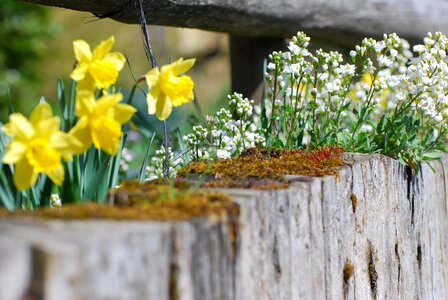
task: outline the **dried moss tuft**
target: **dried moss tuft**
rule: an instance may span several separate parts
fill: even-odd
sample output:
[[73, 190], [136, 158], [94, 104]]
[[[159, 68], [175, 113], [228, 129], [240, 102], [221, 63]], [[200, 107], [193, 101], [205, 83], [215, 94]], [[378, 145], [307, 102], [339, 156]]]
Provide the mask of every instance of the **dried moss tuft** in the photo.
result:
[[353, 276], [354, 270], [354, 268], [352, 264], [348, 261], [346, 261], [344, 265], [343, 274], [343, 279], [345, 284], [347, 284], [352, 276]]
[[[343, 164], [342, 157], [343, 149], [338, 147], [324, 147], [319, 149], [306, 151], [297, 149], [291, 150], [266, 149], [254, 148], [249, 149], [242, 153], [239, 157], [230, 159], [219, 159], [213, 162], [203, 161], [193, 161], [178, 172], [178, 176], [185, 177], [203, 175], [207, 179], [203, 186], [242, 187], [268, 189], [285, 187], [284, 178], [285, 175], [323, 176], [328, 175], [337, 175], [339, 167]], [[262, 180], [265, 182], [258, 182]]]
[[88, 202], [70, 205], [63, 205], [61, 209], [55, 208], [47, 208], [37, 209], [33, 211], [22, 211], [8, 212], [5, 210], [0, 210], [0, 217], [33, 217], [52, 219], [77, 220], [92, 219], [135, 220], [156, 220], [160, 221], [181, 220], [188, 220], [199, 217], [208, 216], [218, 217], [220, 219], [225, 220], [229, 219], [229, 214], [234, 216], [239, 214], [239, 209], [238, 205], [232, 202], [229, 197], [221, 193], [208, 193], [195, 191], [188, 188], [188, 183], [181, 181], [173, 182], [150, 182], [142, 184], [135, 182], [125, 182], [119, 189], [111, 190], [108, 196], [108, 205], [99, 205], [94, 203]]
[[350, 198], [351, 200], [352, 205], [353, 213], [356, 213], [356, 211], [358, 200], [356, 195], [355, 194], [351, 194]]

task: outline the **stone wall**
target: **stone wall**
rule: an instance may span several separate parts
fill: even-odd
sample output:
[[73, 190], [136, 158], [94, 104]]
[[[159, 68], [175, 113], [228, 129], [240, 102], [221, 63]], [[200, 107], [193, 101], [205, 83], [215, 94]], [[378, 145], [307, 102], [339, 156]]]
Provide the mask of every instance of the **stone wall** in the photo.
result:
[[445, 169], [448, 165], [448, 157], [432, 163], [434, 172], [425, 164], [417, 175], [390, 158], [382, 156], [355, 155], [348, 158], [349, 162], [336, 177], [291, 177], [293, 182], [288, 189], [265, 191], [243, 190], [226, 190], [241, 207], [237, 240], [233, 241], [235, 232], [226, 220], [199, 219], [188, 222], [126, 222], [100, 221], [77, 222], [14, 220], [0, 220], [0, 300], [19, 299], [25, 294], [40, 299], [302, 299], [448, 299], [448, 220], [446, 176]]

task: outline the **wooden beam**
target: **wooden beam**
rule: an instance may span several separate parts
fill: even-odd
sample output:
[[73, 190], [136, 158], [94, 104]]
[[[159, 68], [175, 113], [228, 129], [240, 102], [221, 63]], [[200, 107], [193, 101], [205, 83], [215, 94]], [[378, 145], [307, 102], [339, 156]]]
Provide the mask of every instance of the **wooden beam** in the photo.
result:
[[[359, 1], [355, 0], [339, 1], [316, 0], [312, 1], [302, 0], [240, 0], [236, 1], [224, 0], [143, 0], [146, 17], [150, 24], [197, 28], [208, 30], [226, 32], [237, 35], [252, 36], [273, 36], [290, 37], [300, 30], [307, 32], [311, 37], [319, 37], [334, 44], [351, 42], [365, 36], [379, 36], [384, 33], [397, 32], [400, 36], [410, 39], [419, 39], [429, 31], [448, 31], [448, 19], [445, 14], [448, 9], [448, 2], [435, 0], [403, 0], [399, 1], [389, 0], [371, 0]], [[132, 0], [24, 0], [29, 2], [72, 9], [82, 11], [88, 11], [98, 16], [107, 17], [126, 23], [138, 23], [138, 16]]]

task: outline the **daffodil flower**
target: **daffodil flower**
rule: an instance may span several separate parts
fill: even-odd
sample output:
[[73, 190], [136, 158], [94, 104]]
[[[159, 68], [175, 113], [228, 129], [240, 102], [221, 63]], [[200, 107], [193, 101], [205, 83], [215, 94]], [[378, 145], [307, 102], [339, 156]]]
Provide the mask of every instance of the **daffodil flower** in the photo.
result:
[[94, 92], [84, 90], [78, 91], [76, 100], [75, 111], [75, 115], [80, 118], [76, 125], [70, 130], [69, 134], [75, 137], [83, 144], [75, 150], [75, 154], [81, 154], [93, 144], [97, 149], [101, 149], [111, 155], [116, 155], [117, 153], [122, 132], [121, 126], [132, 118], [137, 109], [129, 105], [119, 103], [123, 97], [121, 93], [115, 94], [105, 95], [95, 101]]
[[[365, 85], [369, 88], [370, 88], [373, 83], [373, 79], [374, 79], [373, 75], [369, 73], [363, 73], [361, 77], [358, 84], [361, 83]], [[357, 91], [356, 87], [349, 91], [348, 96], [350, 99], [356, 102], [360, 101], [359, 97], [357, 95]]]
[[145, 75], [149, 91], [147, 95], [148, 114], [155, 114], [159, 120], [164, 120], [168, 118], [171, 113], [173, 106], [176, 107], [193, 100], [193, 94], [194, 82], [189, 76], [185, 75], [179, 76], [181, 74], [186, 72], [193, 66], [195, 59], [184, 60], [181, 58], [170, 64], [161, 67], [160, 70], [158, 68], [154, 68]]
[[89, 44], [83, 40], [76, 40], [73, 42], [75, 55], [78, 63], [76, 67], [69, 76], [78, 83], [78, 90], [92, 90], [96, 87], [100, 89], [105, 89], [116, 82], [119, 72], [124, 67], [125, 58], [120, 52], [109, 52], [114, 44], [115, 40], [112, 35], [110, 38], [102, 42], [94, 49], [92, 54]]
[[64, 170], [61, 159], [69, 160], [73, 154], [73, 149], [80, 146], [79, 141], [65, 133], [59, 130], [60, 126], [60, 119], [52, 115], [51, 106], [47, 103], [43, 102], [34, 109], [29, 119], [19, 113], [14, 113], [9, 116], [9, 122], [1, 128], [6, 134], [12, 138], [1, 161], [7, 164], [14, 164], [14, 173], [13, 180], [15, 185], [18, 190], [24, 190], [29, 188], [35, 184], [39, 173], [47, 174], [52, 181], [58, 185], [61, 185], [64, 179]]
[[[379, 106], [383, 109], [387, 109], [388, 104], [387, 100], [389, 99], [387, 98], [389, 91], [386, 89], [382, 89], [379, 93], [379, 97], [378, 102]], [[363, 83], [364, 84], [369, 88], [374, 84], [374, 77], [372, 74], [368, 73], [364, 73], [361, 77], [359, 83]], [[357, 102], [360, 100], [357, 95], [357, 91], [354, 87], [348, 94], [349, 98], [354, 101]]]

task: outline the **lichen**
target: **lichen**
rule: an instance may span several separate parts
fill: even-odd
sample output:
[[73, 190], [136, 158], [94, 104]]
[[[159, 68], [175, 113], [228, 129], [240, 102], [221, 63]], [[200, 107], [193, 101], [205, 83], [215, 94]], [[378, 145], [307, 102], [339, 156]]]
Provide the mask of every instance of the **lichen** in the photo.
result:
[[285, 184], [284, 175], [291, 175], [319, 176], [332, 175], [337, 175], [339, 167], [343, 164], [342, 157], [343, 149], [338, 147], [322, 147], [324, 148], [306, 151], [308, 150], [289, 149], [285, 150], [253, 148], [245, 150], [239, 157], [228, 159], [219, 159], [215, 161], [204, 161], [202, 160], [194, 161], [184, 167], [178, 172], [178, 176], [198, 178], [199, 175], [204, 179], [203, 186], [211, 186], [255, 188], [263, 189], [284, 188]]

